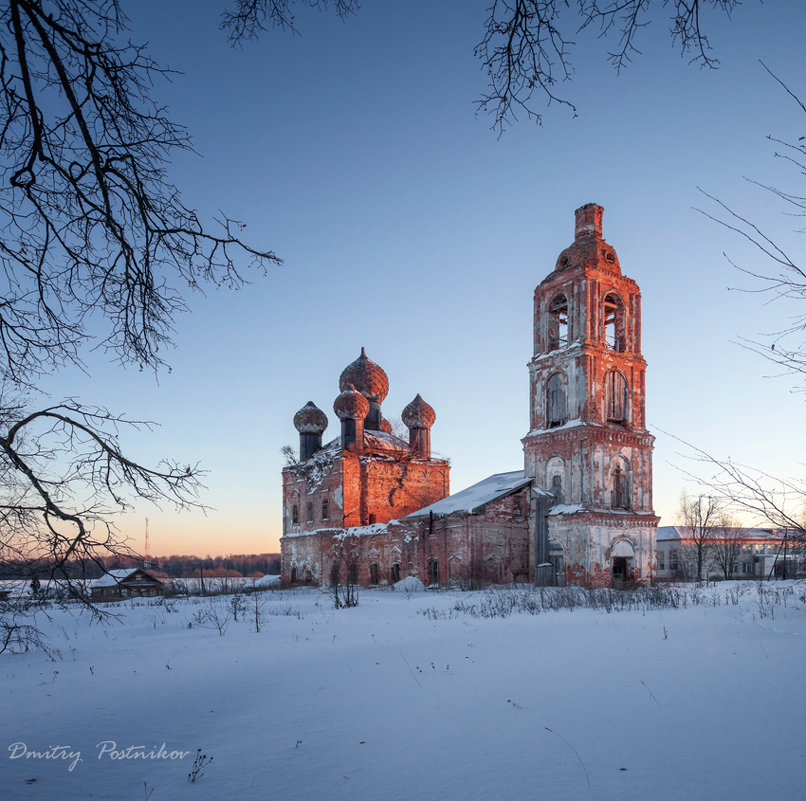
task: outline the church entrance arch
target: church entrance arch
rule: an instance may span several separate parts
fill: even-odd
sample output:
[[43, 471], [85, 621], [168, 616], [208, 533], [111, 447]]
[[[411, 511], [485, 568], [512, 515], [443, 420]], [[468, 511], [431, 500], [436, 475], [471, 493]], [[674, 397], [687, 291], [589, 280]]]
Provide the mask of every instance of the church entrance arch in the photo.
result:
[[627, 585], [630, 573], [632, 572], [634, 564], [635, 552], [632, 543], [626, 539], [620, 539], [614, 545], [611, 551], [612, 567], [612, 587], [615, 589], [624, 589]]

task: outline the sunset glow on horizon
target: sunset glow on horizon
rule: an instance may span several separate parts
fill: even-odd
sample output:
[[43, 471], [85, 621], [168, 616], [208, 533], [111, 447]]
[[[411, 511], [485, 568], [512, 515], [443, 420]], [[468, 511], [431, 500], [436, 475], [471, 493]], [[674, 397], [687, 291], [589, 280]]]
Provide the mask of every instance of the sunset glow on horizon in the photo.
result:
[[524, 119], [498, 139], [472, 105], [486, 85], [472, 51], [482, 32], [485, 2], [368, 4], [342, 24], [332, 14], [299, 13], [300, 37], [271, 31], [240, 49], [231, 49], [219, 27], [219, 2], [180, 0], [172, 4], [126, 3], [134, 41], [148, 41], [153, 58], [183, 72], [154, 92], [190, 130], [197, 153], [177, 156], [170, 175], [190, 207], [212, 217], [221, 209], [244, 222], [247, 239], [280, 255], [286, 263], [237, 292], [186, 293], [191, 312], [176, 320], [176, 350], [166, 358], [172, 368], [157, 377], [111, 364], [101, 352], [90, 353], [88, 373], [63, 371], [42, 386], [54, 397], [76, 396], [161, 425], [154, 433], [121, 432], [122, 445], [147, 464], [168, 457], [203, 467], [207, 510], [181, 513], [139, 505], [119, 523], [132, 548], [142, 552], [147, 517], [151, 556], [280, 552], [282, 446], [299, 447], [292, 416], [310, 400], [330, 419], [324, 442], [339, 436], [333, 408], [340, 373], [362, 348], [390, 377], [384, 415], [393, 420], [418, 392], [437, 412], [430, 439], [434, 453], [450, 459], [453, 493], [490, 475], [523, 467], [522, 439], [528, 431], [533, 291], [574, 237], [574, 210], [589, 201], [604, 206], [604, 238], [616, 249], [623, 273], [638, 282], [642, 296], [643, 354], [647, 362], [647, 427], [655, 435], [654, 506], [663, 526], [673, 523], [689, 460], [681, 441], [783, 477], [803, 476], [804, 398], [791, 390], [795, 381], [736, 342], [783, 330], [797, 310], [784, 302], [766, 304], [752, 279], [733, 268], [724, 254], [744, 268], [767, 269], [747, 243], [695, 210], [720, 211], [697, 187], [727, 202], [799, 255], [803, 239], [774, 197], [749, 184], [743, 176], [788, 189], [797, 177], [774, 153], [768, 134], [794, 141], [803, 129], [802, 111], [757, 63], [760, 58], [804, 97], [801, 34], [806, 7], [794, 6], [785, 15], [748, 3], [714, 27], [713, 45], [721, 63], [715, 72], [687, 67], [660, 26], [643, 31], [642, 54], [620, 77], [606, 64], [606, 45], [583, 31], [577, 38], [574, 81], [560, 87], [578, 105], [579, 117], [552, 105], [539, 128]]

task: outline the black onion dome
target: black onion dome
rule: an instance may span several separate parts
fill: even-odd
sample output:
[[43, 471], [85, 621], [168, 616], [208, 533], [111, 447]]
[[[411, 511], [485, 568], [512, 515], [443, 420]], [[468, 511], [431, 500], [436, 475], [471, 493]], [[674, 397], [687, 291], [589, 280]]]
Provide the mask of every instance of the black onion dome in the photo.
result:
[[381, 367], [366, 356], [364, 347], [362, 347], [360, 356], [342, 371], [339, 381], [339, 387], [342, 392], [350, 384], [369, 399], [381, 403], [388, 394], [389, 384], [387, 375]]
[[427, 403], [422, 398], [419, 393], [404, 409], [401, 416], [403, 423], [409, 428], [422, 428], [429, 429], [434, 423], [436, 416], [434, 409]]
[[334, 402], [334, 411], [341, 420], [349, 419], [358, 420], [364, 420], [369, 412], [370, 407], [369, 402], [365, 396], [354, 387], [351, 383], [347, 383], [340, 394], [336, 398]]
[[295, 428], [301, 433], [305, 433], [322, 434], [327, 427], [328, 423], [327, 417], [323, 411], [316, 406], [313, 402], [309, 401], [306, 405], [299, 410], [294, 416], [293, 421]]

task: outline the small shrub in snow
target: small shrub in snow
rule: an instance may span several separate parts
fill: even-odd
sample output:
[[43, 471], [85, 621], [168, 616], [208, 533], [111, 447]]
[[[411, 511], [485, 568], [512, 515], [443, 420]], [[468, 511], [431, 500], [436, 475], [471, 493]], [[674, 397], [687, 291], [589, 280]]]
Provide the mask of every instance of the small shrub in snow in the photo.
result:
[[210, 598], [205, 607], [196, 611], [193, 616], [192, 622], [199, 626], [209, 626], [214, 628], [218, 631], [219, 636], [223, 637], [227, 629], [232, 618], [232, 610], [229, 605], [216, 598]]
[[413, 576], [408, 576], [394, 584], [394, 591], [401, 592], [408, 594], [416, 592], [421, 592], [425, 591], [425, 587], [422, 581]]
[[213, 761], [213, 757], [202, 753], [201, 749], [199, 748], [193, 763], [191, 770], [188, 774], [188, 781], [194, 783], [203, 776], [203, 769]]
[[242, 594], [235, 594], [229, 597], [229, 608], [232, 613], [235, 622], [238, 622], [238, 616], [244, 612], [246, 608], [246, 600]]

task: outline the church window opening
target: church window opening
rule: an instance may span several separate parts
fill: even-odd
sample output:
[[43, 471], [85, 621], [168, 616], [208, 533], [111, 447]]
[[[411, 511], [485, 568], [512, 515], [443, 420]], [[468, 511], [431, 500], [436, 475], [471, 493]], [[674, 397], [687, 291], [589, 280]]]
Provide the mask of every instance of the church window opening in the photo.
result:
[[547, 427], [551, 428], [562, 425], [567, 421], [567, 409], [566, 390], [564, 377], [560, 374], [554, 374], [549, 379], [547, 385]]
[[614, 293], [609, 293], [604, 299], [604, 333], [605, 345], [612, 350], [619, 352], [626, 352], [625, 320], [623, 303], [620, 297]]
[[290, 574], [290, 583], [294, 584], [295, 583], [297, 582], [297, 570], [296, 566], [292, 566]]
[[349, 575], [349, 581], [351, 585], [356, 585], [358, 582], [358, 567], [357, 563], [353, 562], [350, 566]]
[[629, 508], [628, 488], [627, 475], [624, 469], [620, 464], [616, 464], [613, 470], [612, 476], [613, 480], [612, 499], [612, 507], [619, 508], [625, 509]]
[[307, 520], [310, 522], [314, 520], [314, 507], [312, 502], [308, 502], [307, 507]]
[[626, 378], [618, 370], [611, 370], [606, 377], [606, 418], [607, 422], [619, 423], [623, 425], [627, 423], [628, 395], [628, 388]]
[[330, 587], [336, 587], [339, 585], [340, 577], [340, 568], [337, 562], [331, 566], [330, 575]]
[[429, 585], [439, 585], [439, 564], [437, 559], [431, 559], [428, 564], [428, 569]]
[[322, 501], [322, 505], [321, 514], [322, 520], [329, 520], [329, 503], [327, 499]]
[[299, 524], [299, 514], [298, 505], [294, 504], [292, 507], [292, 524]]
[[392, 584], [399, 582], [401, 573], [399, 563], [393, 563], [390, 568], [390, 580]]
[[559, 293], [551, 302], [549, 306], [548, 335], [549, 350], [554, 350], [565, 347], [568, 343], [569, 338], [568, 315], [568, 302], [565, 295]]
[[374, 585], [379, 584], [379, 565], [376, 563], [372, 563], [370, 566], [370, 583]]
[[556, 474], [552, 476], [551, 487], [551, 492], [554, 496], [555, 500], [557, 504], [564, 504], [564, 497], [562, 483], [562, 477]]

